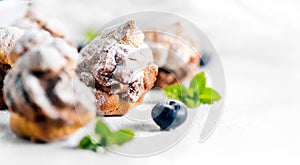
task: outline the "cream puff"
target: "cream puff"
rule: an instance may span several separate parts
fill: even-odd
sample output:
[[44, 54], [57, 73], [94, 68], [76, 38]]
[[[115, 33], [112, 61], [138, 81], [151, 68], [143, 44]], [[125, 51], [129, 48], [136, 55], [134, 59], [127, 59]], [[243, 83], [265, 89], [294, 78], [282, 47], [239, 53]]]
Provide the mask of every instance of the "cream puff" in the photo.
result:
[[[18, 40], [15, 46], [19, 48], [18, 57], [13, 67], [7, 74], [4, 81], [4, 98], [10, 112], [10, 124], [12, 131], [21, 137], [27, 138], [35, 142], [50, 142], [66, 138], [80, 128], [94, 119], [96, 115], [95, 98], [93, 94], [84, 83], [81, 82], [74, 71], [74, 60], [77, 55], [76, 49], [63, 42], [65, 41], [56, 39], [51, 36], [43, 41], [38, 44], [33, 44], [22, 39]], [[43, 38], [44, 35], [39, 36]]]
[[162, 87], [166, 87], [175, 83], [181, 83], [187, 78], [192, 77], [196, 73], [200, 63], [200, 58], [201, 56], [199, 52], [193, 48], [193, 42], [190, 38], [183, 35], [183, 28], [179, 22], [171, 25], [170, 29], [166, 31], [171, 31], [175, 34], [165, 33], [164, 30], [160, 31], [159, 29], [155, 30], [147, 31], [144, 32], [145, 36], [145, 41], [149, 46], [152, 50], [154, 58], [154, 63], [159, 66], [159, 70], [155, 84], [155, 86]]
[[147, 45], [143, 41], [144, 35], [137, 27], [135, 21], [131, 20], [121, 24], [106, 29], [80, 52], [80, 56], [76, 71], [83, 82], [93, 90], [96, 97], [98, 114], [107, 115], [123, 115], [127, 113], [131, 106], [135, 106], [141, 103], [146, 92], [148, 92], [153, 86], [158, 72], [157, 67], [153, 62], [153, 56], [151, 51]]

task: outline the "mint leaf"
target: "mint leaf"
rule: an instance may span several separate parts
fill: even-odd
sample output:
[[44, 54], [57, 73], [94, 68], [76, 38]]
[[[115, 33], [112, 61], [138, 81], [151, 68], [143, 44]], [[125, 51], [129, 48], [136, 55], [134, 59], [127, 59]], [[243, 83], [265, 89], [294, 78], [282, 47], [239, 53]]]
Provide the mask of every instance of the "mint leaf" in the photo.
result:
[[83, 138], [80, 142], [79, 147], [85, 149], [89, 147], [89, 146], [93, 144], [92, 141], [91, 137], [89, 136], [87, 136]]
[[106, 124], [100, 120], [98, 120], [95, 127], [95, 135], [98, 137], [96, 141], [90, 136], [87, 136], [82, 139], [79, 144], [79, 148], [84, 149], [90, 150], [96, 152], [97, 152], [97, 150], [100, 146], [104, 149], [106, 149], [115, 144], [119, 146], [120, 146], [127, 142], [131, 141], [134, 137], [135, 135], [133, 131], [128, 129], [124, 129], [116, 131], [117, 132], [112, 132]]
[[183, 97], [182, 101], [189, 107], [192, 108], [199, 107], [200, 105], [199, 94], [200, 94], [198, 90], [198, 89], [189, 88], [188, 90], [187, 88], [187, 95], [183, 95], [186, 97]]
[[79, 144], [79, 148], [84, 149], [95, 151], [96, 151], [99, 146], [97, 143], [93, 142], [93, 139], [89, 136], [84, 137], [82, 140], [81, 140]]
[[195, 101], [195, 99], [190, 98], [186, 97], [188, 98], [184, 98], [183, 102], [187, 107], [191, 108], [195, 108], [200, 106], [200, 102], [199, 101]]
[[170, 86], [162, 89], [166, 96], [170, 99], [178, 100], [183, 102], [187, 107], [192, 108], [198, 107], [202, 104], [212, 104], [216, 101], [220, 100], [221, 98], [220, 94], [212, 88], [206, 87], [206, 78], [204, 72], [203, 72], [196, 74], [193, 78], [190, 83], [189, 88], [177, 83]]
[[199, 91], [203, 91], [205, 89], [206, 85], [206, 78], [204, 72], [202, 72], [200, 73], [195, 75], [193, 79], [191, 80], [189, 88], [194, 89]]
[[181, 91], [180, 84], [175, 84], [168, 87], [164, 88], [163, 87], [163, 91], [167, 97], [173, 99], [177, 100], [181, 100]]
[[135, 134], [134, 133], [132, 130], [124, 129], [123, 130], [119, 130], [111, 134], [110, 138], [110, 142], [113, 144], [115, 144], [119, 146], [120, 146], [127, 142], [131, 141], [134, 137]]
[[212, 104], [216, 101], [220, 100], [221, 98], [220, 94], [218, 92], [211, 88], [205, 88], [205, 89], [201, 94], [199, 98], [201, 100], [199, 101], [205, 104]]
[[174, 84], [168, 87], [162, 89], [166, 96], [171, 99], [178, 100], [182, 100], [182, 97], [187, 94], [187, 90], [185, 86], [182, 85], [177, 83], [178, 84]]
[[109, 128], [105, 123], [100, 120], [98, 120], [95, 127], [95, 131], [96, 135], [102, 138], [107, 138], [111, 133], [110, 129]]
[[89, 43], [95, 39], [95, 38], [100, 34], [93, 30], [88, 30], [85, 34], [86, 39], [88, 43]]

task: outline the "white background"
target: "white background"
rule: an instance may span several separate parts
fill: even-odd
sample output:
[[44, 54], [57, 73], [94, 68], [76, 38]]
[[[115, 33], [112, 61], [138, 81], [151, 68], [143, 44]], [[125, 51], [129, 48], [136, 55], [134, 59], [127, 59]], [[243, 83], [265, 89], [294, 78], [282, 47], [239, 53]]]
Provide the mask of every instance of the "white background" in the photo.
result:
[[[299, 100], [300, 86], [300, 2], [296, 0], [254, 0], [250, 1], [244, 0], [191, 0], [187, 1], [173, 0], [147, 0], [142, 2], [137, 0], [129, 0], [122, 2], [111, 0], [109, 2], [92, 0], [88, 3], [79, 0], [73, 1], [69, 0], [61, 1], [56, 0], [50, 2], [40, 3], [40, 7], [53, 15], [64, 14], [65, 24], [74, 25], [73, 32], [80, 32], [89, 27], [97, 27], [110, 19], [125, 13], [147, 9], [154, 10], [168, 11], [184, 16], [199, 26], [215, 46], [223, 62], [226, 79], [226, 103], [222, 119], [213, 135], [203, 143], [199, 143], [197, 134], [191, 132], [186, 138], [173, 148], [156, 156], [141, 158], [122, 157], [111, 153], [103, 155], [85, 151], [70, 150], [68, 155], [62, 152], [48, 153], [42, 146], [35, 149], [34, 155], [29, 151], [25, 151], [20, 144], [19, 150], [0, 149], [0, 162], [7, 162], [4, 164], [16, 164], [20, 161], [25, 164], [35, 164], [39, 160], [48, 160], [40, 164], [104, 164], [141, 165], [170, 164], [174, 165], [193, 164], [292, 164], [299, 164], [300, 134], [300, 106]], [[51, 9], [50, 6], [56, 6], [56, 10]], [[69, 19], [76, 15], [74, 21]], [[11, 156], [2, 157], [6, 154]]]

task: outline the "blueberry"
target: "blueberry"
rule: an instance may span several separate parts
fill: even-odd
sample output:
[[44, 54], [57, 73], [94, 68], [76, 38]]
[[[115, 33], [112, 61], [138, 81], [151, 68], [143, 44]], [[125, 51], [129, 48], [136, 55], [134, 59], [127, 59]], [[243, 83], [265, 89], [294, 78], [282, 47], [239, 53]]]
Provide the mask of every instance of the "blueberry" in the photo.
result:
[[162, 130], [167, 130], [174, 129], [182, 124], [186, 120], [187, 116], [187, 109], [185, 105], [178, 101], [172, 100], [168, 101], [166, 101], [158, 103], [153, 107], [152, 112], [151, 114], [154, 121]]
[[79, 43], [77, 47], [78, 52], [80, 52], [83, 48], [84, 46], [85, 48], [85, 44], [81, 43]]
[[208, 52], [203, 52], [203, 53], [200, 60], [200, 66], [204, 66], [210, 62], [211, 58], [210, 54], [206, 53]]

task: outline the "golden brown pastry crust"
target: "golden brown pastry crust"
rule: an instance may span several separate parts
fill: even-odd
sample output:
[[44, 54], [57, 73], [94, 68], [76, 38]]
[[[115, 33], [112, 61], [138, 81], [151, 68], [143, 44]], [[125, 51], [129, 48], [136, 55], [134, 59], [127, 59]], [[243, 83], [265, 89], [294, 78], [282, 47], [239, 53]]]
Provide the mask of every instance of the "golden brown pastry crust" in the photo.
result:
[[19, 136], [23, 138], [29, 139], [33, 142], [50, 142], [60, 140], [65, 138], [77, 131], [80, 128], [88, 123], [93, 119], [94, 119], [94, 116], [89, 114], [82, 115], [78, 118], [77, 122], [71, 125], [61, 124], [63, 123], [57, 122], [52, 122], [47, 124], [34, 122], [27, 120], [25, 117], [18, 114], [10, 110], [10, 126], [13, 132]]
[[144, 96], [153, 86], [156, 79], [157, 72], [157, 68], [155, 67], [144, 68], [144, 73], [145, 75], [143, 80], [144, 82], [143, 91], [144, 91], [137, 102], [133, 103], [127, 103], [121, 100], [118, 94], [108, 94], [99, 90], [95, 90], [94, 92], [96, 99], [98, 103], [98, 107], [101, 111], [97, 112], [102, 115], [123, 115], [127, 113], [131, 106], [136, 106], [140, 104], [143, 100]]

